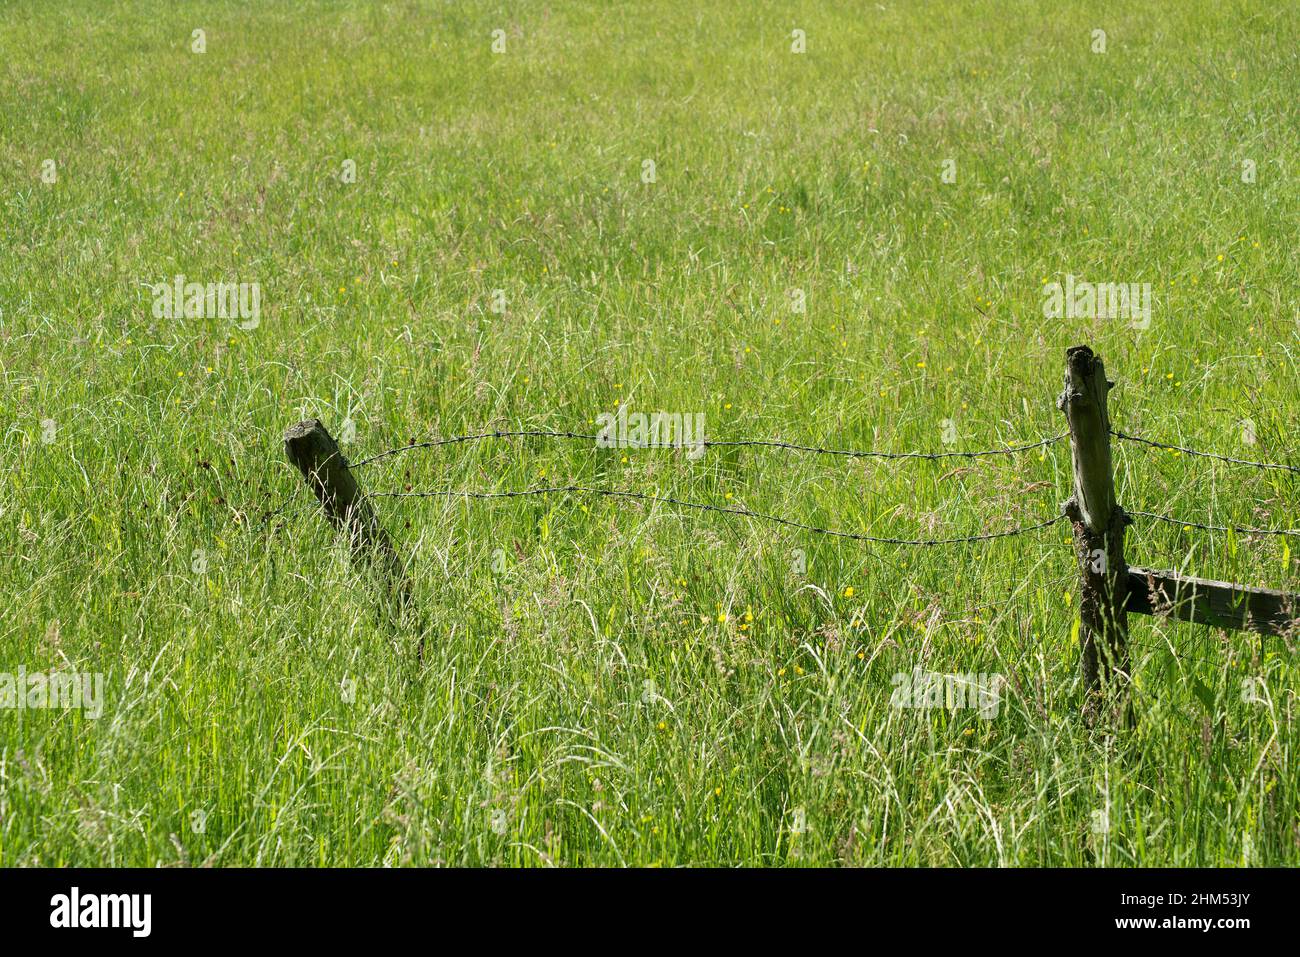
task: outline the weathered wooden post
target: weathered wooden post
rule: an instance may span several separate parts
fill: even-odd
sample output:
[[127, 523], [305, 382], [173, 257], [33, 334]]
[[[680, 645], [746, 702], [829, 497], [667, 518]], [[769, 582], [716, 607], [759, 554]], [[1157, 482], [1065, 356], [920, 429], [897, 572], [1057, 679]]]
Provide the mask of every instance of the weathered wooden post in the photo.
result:
[[1113, 476], [1107, 396], [1113, 384], [1106, 379], [1103, 363], [1086, 345], [1067, 349], [1064, 390], [1057, 403], [1067, 418], [1071, 440], [1074, 494], [1064, 507], [1073, 524], [1076, 554], [1081, 573], [1080, 600], [1080, 643], [1082, 676], [1086, 696], [1084, 714], [1090, 721], [1095, 720], [1108, 689], [1121, 694], [1128, 678], [1127, 625], [1128, 570], [1124, 554], [1124, 535], [1129, 519], [1116, 500]]
[[405, 565], [369, 502], [362, 493], [356, 480], [335, 441], [320, 420], [310, 419], [298, 423], [287, 430], [284, 437], [285, 449], [290, 461], [295, 464], [320, 502], [325, 516], [335, 528], [346, 536], [355, 559], [364, 567], [378, 569], [400, 613], [409, 604], [411, 595]]

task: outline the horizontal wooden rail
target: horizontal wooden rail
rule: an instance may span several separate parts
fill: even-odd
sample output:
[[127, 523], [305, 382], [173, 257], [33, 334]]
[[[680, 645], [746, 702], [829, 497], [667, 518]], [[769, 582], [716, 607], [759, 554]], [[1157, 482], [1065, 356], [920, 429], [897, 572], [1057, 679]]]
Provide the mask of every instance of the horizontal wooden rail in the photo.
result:
[[1220, 581], [1183, 576], [1171, 571], [1162, 571], [1129, 566], [1126, 611], [1142, 614], [1173, 617], [1178, 620], [1228, 629], [1244, 630], [1275, 636], [1300, 631], [1300, 595], [1261, 587], [1251, 587]]

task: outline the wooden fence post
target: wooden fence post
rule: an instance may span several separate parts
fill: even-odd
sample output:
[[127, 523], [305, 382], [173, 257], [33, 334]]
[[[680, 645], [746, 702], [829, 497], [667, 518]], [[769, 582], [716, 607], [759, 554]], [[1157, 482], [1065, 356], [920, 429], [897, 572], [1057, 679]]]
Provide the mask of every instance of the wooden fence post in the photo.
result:
[[346, 459], [325, 427], [319, 420], [309, 419], [290, 427], [284, 435], [285, 450], [290, 461], [295, 464], [321, 503], [324, 514], [333, 526], [346, 536], [355, 559], [364, 567], [377, 567], [384, 578], [391, 597], [396, 600], [399, 613], [409, 605], [411, 593], [405, 565], [369, 502], [363, 495]]
[[1085, 693], [1084, 717], [1094, 721], [1101, 707], [1108, 684], [1121, 691], [1128, 678], [1127, 623], [1128, 571], [1124, 553], [1124, 530], [1130, 520], [1116, 501], [1113, 477], [1107, 395], [1113, 384], [1106, 379], [1103, 363], [1086, 345], [1067, 349], [1064, 390], [1057, 403], [1067, 418], [1071, 440], [1074, 492], [1065, 509], [1073, 524], [1076, 554], [1080, 570], [1080, 636], [1081, 667]]

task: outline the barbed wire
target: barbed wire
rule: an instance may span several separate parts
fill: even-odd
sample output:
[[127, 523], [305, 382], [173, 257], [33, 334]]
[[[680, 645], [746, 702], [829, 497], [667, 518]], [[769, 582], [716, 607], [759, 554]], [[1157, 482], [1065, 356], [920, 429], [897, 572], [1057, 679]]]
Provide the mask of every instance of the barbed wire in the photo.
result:
[[582, 486], [567, 485], [498, 492], [478, 492], [458, 490], [446, 490], [368, 493], [367, 498], [430, 498], [434, 497], [484, 499], [512, 498], [559, 493], [575, 493], [624, 498], [757, 519], [814, 533], [870, 543], [916, 546], [931, 546], [979, 542], [1016, 536], [1050, 527], [1064, 520], [1065, 516], [1061, 515], [1046, 521], [1005, 531], [941, 539], [910, 539], [874, 536], [824, 528], [746, 509], [725, 507], [642, 493]]
[[[497, 492], [479, 492], [464, 490], [441, 490], [367, 493], [370, 498], [452, 498], [487, 499], [512, 498], [559, 493], [570, 493], [622, 498], [757, 519], [813, 533], [871, 543], [916, 546], [930, 546], [981, 542], [1020, 535], [1050, 527], [1063, 520], [1064, 516], [1007, 531], [936, 539], [914, 539], [874, 536], [825, 528], [742, 508], [726, 507], [643, 493], [572, 485]], [[977, 458], [1018, 453], [1052, 445], [1068, 437], [1068, 431], [1032, 443], [1000, 449], [938, 452], [895, 452], [830, 448], [763, 439], [703, 440], [703, 447], [761, 447], [838, 456], [893, 460], [918, 459]], [[379, 452], [349, 465], [354, 470], [391, 456], [410, 451], [492, 439], [531, 437], [599, 441], [599, 435], [557, 430], [522, 429], [485, 431], [411, 443]], [[1300, 535], [1300, 529], [1214, 525], [1143, 510], [1127, 510], [1128, 514], [1197, 530], [1258, 535]], [[1282, 464], [1257, 462], [1155, 441], [1112, 429], [1109, 433], [1121, 440], [1241, 465], [1300, 473], [1300, 468]], [[288, 501], [264, 516], [263, 525], [289, 505]]]
[[[287, 509], [289, 509], [288, 515], [295, 515], [305, 503], [299, 498], [300, 490], [295, 490], [276, 508], [264, 511], [257, 527], [264, 530], [275, 519], [285, 514]], [[294, 508], [290, 509], [291, 504]]]
[[1160, 442], [1132, 435], [1113, 429], [1109, 433], [1122, 440], [1141, 444], [1156, 448], [1179, 452], [1193, 456], [1209, 458], [1233, 464], [1244, 465], [1262, 469], [1269, 469], [1285, 471], [1300, 475], [1300, 467], [1282, 464], [1252, 461]]
[[[775, 440], [751, 439], [725, 440], [705, 440], [697, 444], [703, 447], [763, 447], [828, 455], [859, 458], [876, 458], [890, 460], [913, 459], [934, 460], [952, 458], [975, 458], [1014, 454], [1052, 445], [1067, 437], [1067, 432], [1032, 443], [1000, 449], [991, 449], [971, 451], [923, 452], [912, 451], [901, 452], [843, 449], [806, 445]], [[410, 451], [487, 439], [522, 437], [561, 438], [600, 441], [597, 435], [564, 431], [538, 430], [511, 430], [475, 433], [413, 443], [385, 450], [350, 464], [350, 468], [356, 469], [387, 457]]]
[[1272, 528], [1256, 528], [1236, 525], [1228, 526], [1221, 526], [1194, 522], [1163, 514], [1137, 510], [1132, 510], [1125, 508], [1125, 512], [1130, 515], [1145, 517], [1168, 523], [1196, 529], [1220, 532], [1232, 531], [1245, 534], [1274, 535], [1287, 535], [1300, 536], [1300, 529]]
[[385, 450], [348, 465], [350, 469], [356, 469], [387, 457], [410, 451], [493, 438], [526, 437], [539, 437], [596, 440], [597, 435], [561, 431], [539, 430], [515, 430], [511, 431], [495, 431], [461, 435], [448, 438], [418, 442]]
[[1032, 443], [1000, 449], [970, 451], [928, 452], [889, 452], [883, 451], [838, 449], [803, 445], [775, 440], [706, 440], [702, 445], [709, 447], [755, 446], [849, 457], [876, 458], [891, 460], [908, 459], [933, 460], [951, 458], [977, 458], [1012, 454], [1052, 445], [1067, 437], [1069, 433], [1063, 433]]

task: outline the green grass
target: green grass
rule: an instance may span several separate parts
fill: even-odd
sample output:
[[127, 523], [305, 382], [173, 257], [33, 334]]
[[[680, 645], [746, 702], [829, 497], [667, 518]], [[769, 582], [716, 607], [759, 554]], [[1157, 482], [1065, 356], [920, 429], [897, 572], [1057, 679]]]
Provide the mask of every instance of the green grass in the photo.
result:
[[[565, 495], [487, 502], [381, 498], [379, 512], [409, 557], [425, 634], [389, 623], [282, 454], [283, 428], [306, 416], [356, 424], [353, 459], [416, 438], [515, 427], [583, 430], [618, 401], [646, 411], [705, 412], [709, 434], [895, 450], [999, 447], [1058, 433], [1063, 349], [1087, 341], [1108, 363], [1116, 428], [1253, 459], [1300, 464], [1296, 181], [1299, 23], [1294, 3], [980, 3], [880, 5], [636, 3], [5, 3], [0, 10], [0, 204], [0, 670], [102, 672], [107, 702], [98, 721], [76, 711], [0, 711], [0, 863], [7, 865], [707, 865], [1294, 865], [1300, 862], [1296, 663], [1285, 642], [1136, 617], [1131, 621], [1139, 725], [1128, 733], [1088, 728], [1079, 717], [1076, 574], [1065, 527], [985, 544], [919, 549], [855, 543], [677, 507]], [[998, 530], [1055, 516], [1070, 490], [1069, 445], [971, 462], [864, 462], [757, 449], [682, 454], [523, 439], [458, 445], [383, 459], [359, 473], [369, 490], [597, 485], [750, 509], [871, 535], [941, 537]], [[1202, 521], [1300, 527], [1296, 477], [1125, 446], [1115, 452], [1121, 503]], [[1129, 534], [1130, 562], [1300, 591], [1297, 539], [1217, 535], [1139, 521]], [[998, 716], [891, 708], [891, 676], [917, 668], [1005, 674], [1011, 683]], [[154, 319], [150, 285], [175, 276], [262, 284], [262, 323], [250, 331], [219, 319]], [[1152, 324], [1043, 318], [1041, 285], [1067, 276], [1154, 285]], [[1271, 704], [1243, 701], [1245, 678], [1264, 679]], [[790, 53], [793, 28], [806, 30], [807, 53]]]

